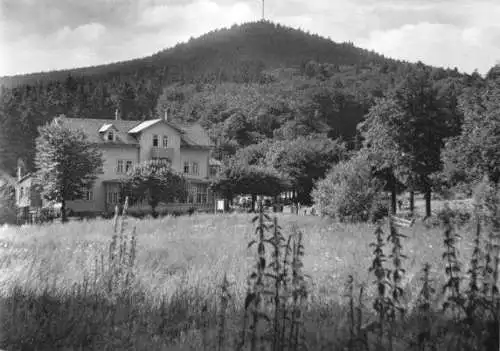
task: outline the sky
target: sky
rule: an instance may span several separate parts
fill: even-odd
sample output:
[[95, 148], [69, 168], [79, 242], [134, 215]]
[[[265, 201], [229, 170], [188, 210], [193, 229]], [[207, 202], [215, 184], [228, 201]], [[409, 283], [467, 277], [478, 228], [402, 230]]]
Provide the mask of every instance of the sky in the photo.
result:
[[[149, 55], [217, 28], [229, 27], [233, 24], [260, 20], [263, 0], [0, 0], [0, 76], [78, 67], [101, 64], [142, 57]], [[415, 62], [419, 60], [430, 65], [455, 68], [470, 73], [477, 69], [482, 75], [500, 60], [500, 2], [495, 0], [265, 0], [265, 19], [328, 37], [336, 42], [351, 41], [356, 45], [395, 58]]]

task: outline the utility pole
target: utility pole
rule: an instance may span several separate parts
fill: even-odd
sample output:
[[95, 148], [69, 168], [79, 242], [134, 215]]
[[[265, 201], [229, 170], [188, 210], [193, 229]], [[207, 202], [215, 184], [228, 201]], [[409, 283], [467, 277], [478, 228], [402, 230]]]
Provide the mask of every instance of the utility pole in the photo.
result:
[[265, 18], [264, 14], [265, 4], [265, 0], [262, 0], [262, 20], [263, 22]]

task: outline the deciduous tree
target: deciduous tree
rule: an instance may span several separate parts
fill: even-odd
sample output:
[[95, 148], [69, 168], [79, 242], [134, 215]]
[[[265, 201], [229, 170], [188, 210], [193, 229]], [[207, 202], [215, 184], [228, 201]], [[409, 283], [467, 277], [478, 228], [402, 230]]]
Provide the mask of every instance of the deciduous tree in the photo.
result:
[[146, 201], [151, 207], [152, 211], [152, 215], [156, 218], [158, 214], [156, 208], [161, 202], [165, 203], [184, 200], [186, 196], [185, 185], [185, 180], [181, 174], [173, 170], [169, 165], [159, 163], [155, 161], [146, 161], [132, 168], [124, 179], [122, 184], [124, 189], [123, 194], [130, 197], [133, 202], [140, 201]]
[[491, 182], [498, 184], [500, 177], [500, 81], [498, 82], [489, 82], [487, 88], [477, 91], [473, 100], [462, 101], [461, 107], [464, 112], [464, 121], [460, 134], [447, 140], [442, 157], [444, 165], [443, 172], [453, 186], [460, 182], [472, 185], [482, 180], [486, 174]]
[[235, 195], [252, 195], [252, 208], [255, 208], [255, 203], [257, 195], [270, 196], [276, 196], [291, 187], [288, 181], [276, 171], [272, 169], [254, 165], [244, 165], [233, 162], [222, 170], [221, 174], [217, 180], [212, 185], [212, 189], [231, 200]]
[[314, 184], [318, 179], [323, 178], [332, 165], [340, 161], [346, 154], [345, 144], [339, 140], [332, 140], [324, 136], [300, 137], [294, 140], [288, 140], [278, 141], [271, 145], [268, 152], [264, 163], [284, 175], [291, 181], [294, 188], [297, 192], [297, 201], [306, 204], [311, 204], [311, 191], [313, 190]]
[[441, 151], [444, 146], [445, 139], [457, 133], [459, 120], [450, 107], [449, 98], [439, 94], [439, 90], [431, 76], [432, 70], [420, 63], [410, 70], [405, 78], [390, 95], [405, 112], [405, 118], [400, 123], [394, 137], [400, 149], [405, 155], [409, 155], [409, 166], [411, 177], [411, 190], [419, 190], [423, 192], [426, 202], [426, 217], [431, 216], [431, 194], [433, 187], [433, 175], [442, 169], [441, 156]]
[[38, 129], [39, 135], [36, 140], [35, 172], [35, 182], [43, 197], [48, 200], [53, 200], [61, 203], [62, 223], [66, 222], [66, 201], [82, 198], [86, 189], [92, 186], [97, 176], [102, 170], [103, 161], [101, 153], [97, 147], [88, 140], [86, 135], [83, 131], [70, 129], [64, 125], [63, 120], [56, 118], [50, 123]]
[[399, 105], [395, 99], [387, 98], [376, 99], [375, 105], [371, 107], [364, 122], [360, 123], [358, 128], [363, 138], [363, 148], [361, 152], [366, 154], [366, 158], [373, 170], [373, 175], [383, 181], [386, 185], [385, 189], [391, 192], [391, 209], [394, 214], [396, 211], [397, 193], [403, 182], [404, 183], [411, 186], [412, 180], [412, 174], [410, 166], [411, 155], [404, 153], [398, 139], [398, 134], [400, 133], [401, 125], [407, 118], [405, 111]]

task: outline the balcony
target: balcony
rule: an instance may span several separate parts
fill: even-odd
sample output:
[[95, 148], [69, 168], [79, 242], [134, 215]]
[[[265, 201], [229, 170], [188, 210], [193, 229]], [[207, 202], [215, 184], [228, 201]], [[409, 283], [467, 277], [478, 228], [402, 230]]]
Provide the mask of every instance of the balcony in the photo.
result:
[[150, 151], [150, 159], [158, 159], [167, 158], [172, 161], [174, 158], [174, 152], [175, 152], [174, 148], [170, 148], [152, 147]]

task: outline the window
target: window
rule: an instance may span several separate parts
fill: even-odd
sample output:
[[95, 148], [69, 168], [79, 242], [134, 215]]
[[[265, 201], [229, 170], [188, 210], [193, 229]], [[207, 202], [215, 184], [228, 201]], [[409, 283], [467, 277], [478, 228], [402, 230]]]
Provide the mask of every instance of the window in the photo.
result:
[[198, 204], [206, 204], [208, 201], [208, 185], [206, 184], [193, 184], [188, 182], [186, 185], [187, 198], [186, 201], [187, 203]]
[[131, 160], [127, 160], [129, 161], [126, 161], [125, 172], [129, 173], [128, 172], [132, 169], [133, 162]]
[[20, 188], [19, 200], [21, 201], [24, 195], [24, 189], [25, 188], [21, 187]]
[[167, 148], [168, 146], [168, 136], [163, 136], [163, 148]]
[[92, 201], [94, 200], [93, 191], [94, 190], [86, 188], [84, 189], [83, 200], [88, 201]]
[[199, 184], [198, 187], [198, 203], [206, 204], [208, 201], [208, 185], [206, 184]]
[[198, 164], [197, 162], [193, 162], [192, 165], [192, 174], [194, 175], [198, 175], [199, 173], [199, 169]]
[[206, 189], [201, 185], [200, 185], [198, 190], [197, 191], [197, 203], [201, 204], [206, 203]]
[[111, 204], [118, 204], [120, 199], [120, 195], [118, 190], [116, 189], [109, 189], [107, 195], [108, 203]]
[[124, 172], [124, 161], [122, 160], [117, 160], [117, 168], [116, 173], [120, 174]]
[[109, 130], [107, 136], [108, 141], [114, 141], [114, 132], [111, 130]]
[[186, 174], [195, 175], [199, 175], [199, 166], [198, 162], [191, 162], [185, 161], [184, 164], [184, 173]]
[[158, 147], [159, 143], [158, 135], [153, 135], [153, 147]]
[[187, 203], [195, 203], [195, 202], [197, 199], [197, 190], [195, 185], [190, 183], [188, 183], [187, 186]]

